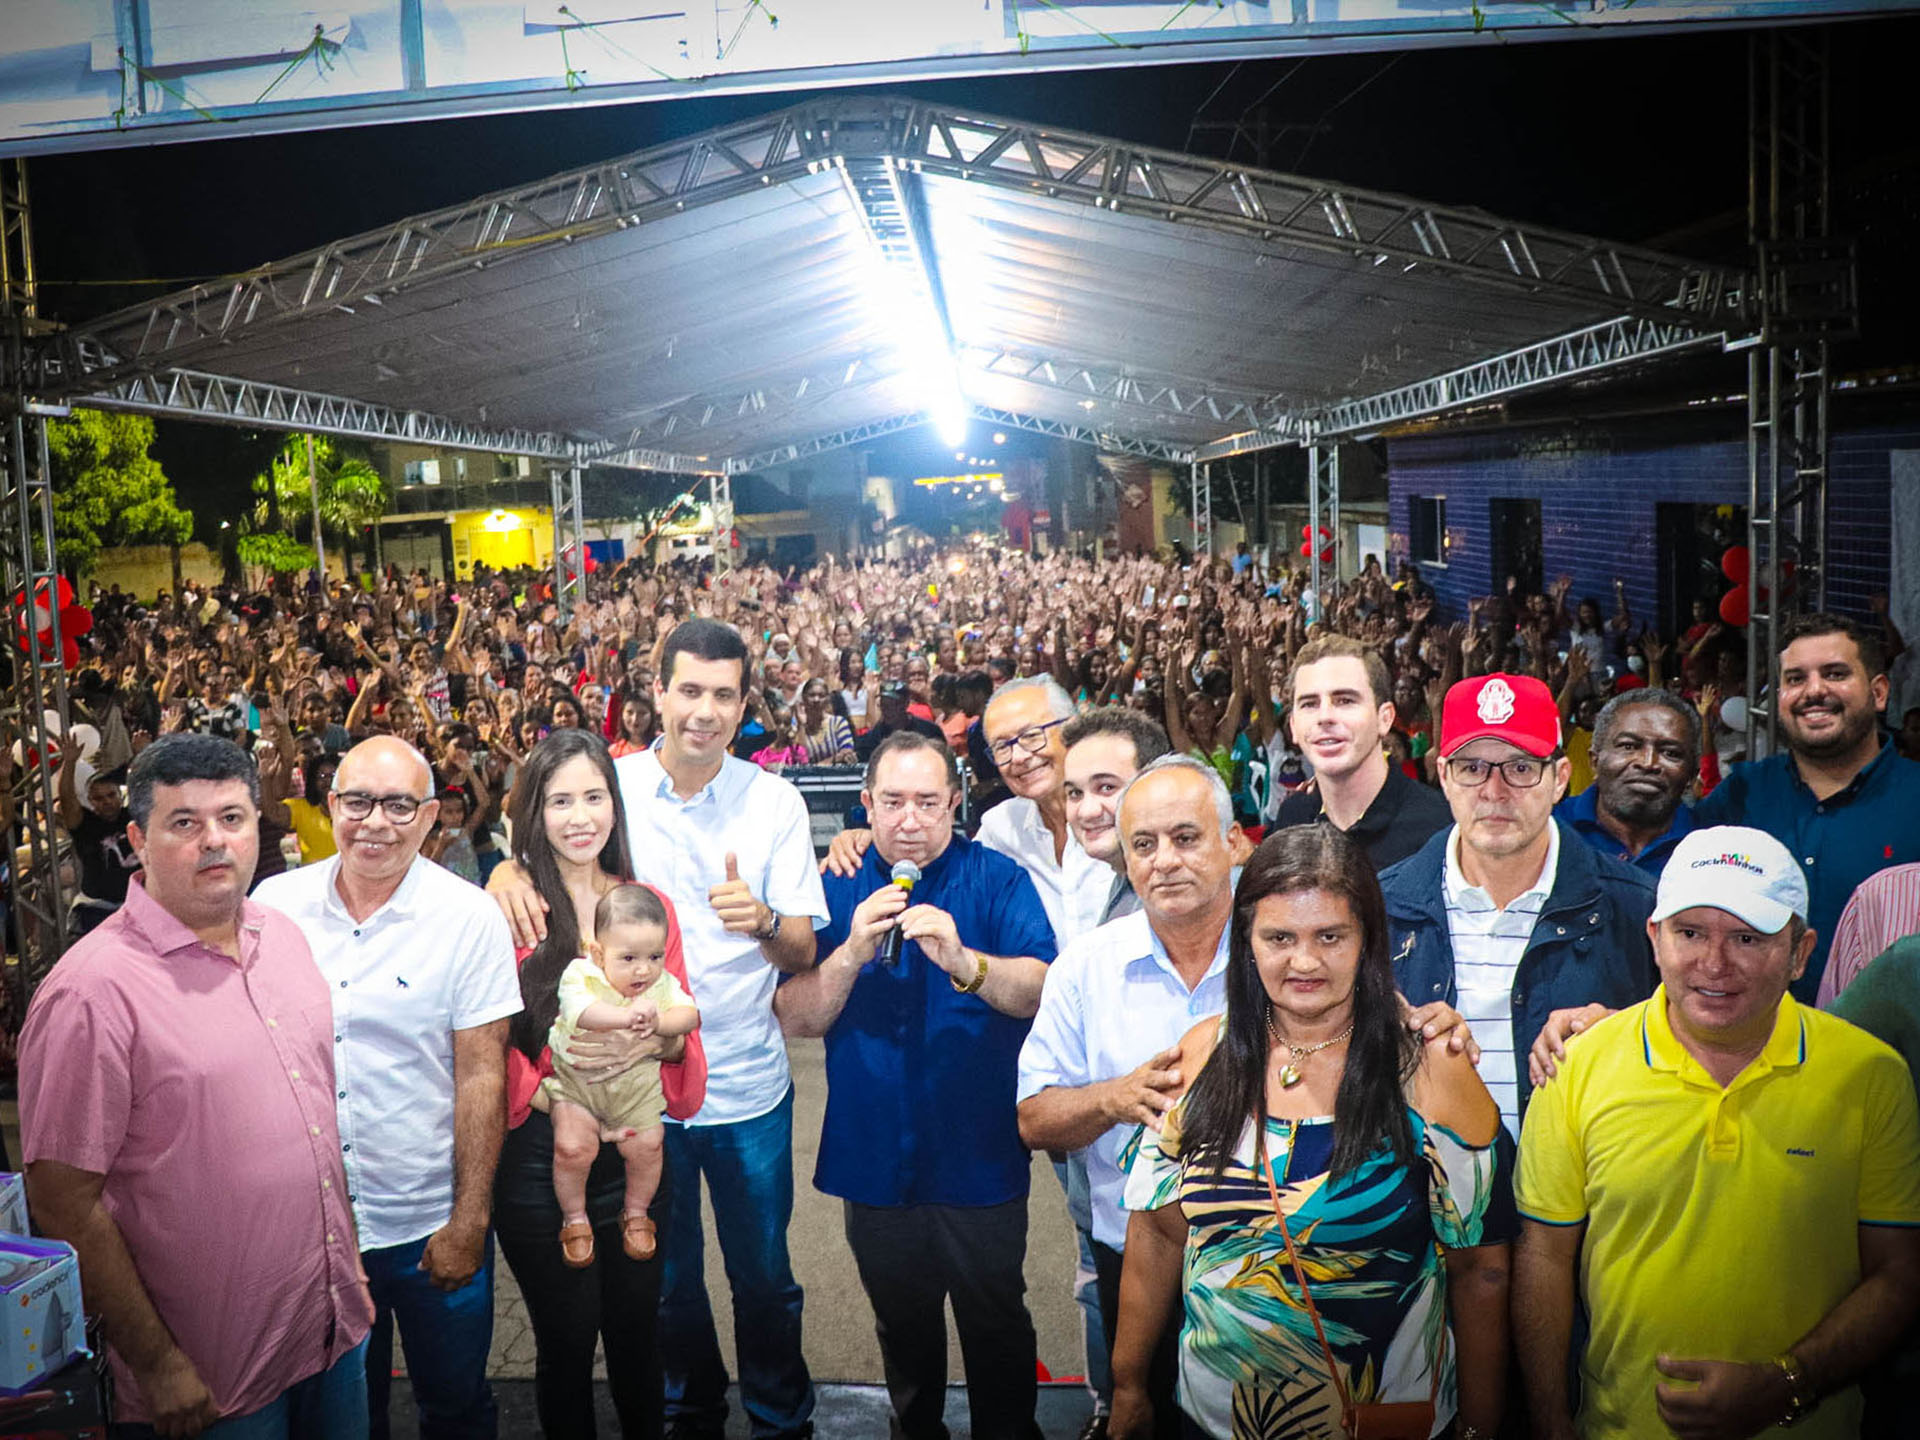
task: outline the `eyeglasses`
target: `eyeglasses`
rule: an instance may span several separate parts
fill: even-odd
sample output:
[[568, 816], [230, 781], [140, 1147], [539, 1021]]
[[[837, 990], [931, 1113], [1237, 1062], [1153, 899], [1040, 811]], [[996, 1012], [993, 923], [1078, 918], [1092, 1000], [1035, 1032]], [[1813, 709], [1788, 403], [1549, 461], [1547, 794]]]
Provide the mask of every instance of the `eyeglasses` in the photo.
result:
[[951, 797], [944, 799], [928, 799], [914, 800], [906, 797], [888, 796], [875, 799], [875, 809], [888, 816], [902, 816], [911, 808], [924, 819], [934, 819], [950, 808], [952, 803]]
[[1002, 761], [1012, 756], [1016, 746], [1034, 754], [1042, 753], [1047, 747], [1047, 732], [1065, 723], [1064, 717], [1043, 724], [1030, 727], [1007, 739], [990, 743], [988, 749], [996, 761]]
[[416, 797], [408, 795], [394, 795], [376, 796], [362, 792], [347, 792], [337, 791], [333, 794], [339, 802], [342, 814], [350, 820], [359, 821], [367, 819], [377, 804], [388, 820], [398, 825], [405, 825], [412, 821], [428, 797]]
[[1506, 786], [1517, 789], [1529, 789], [1540, 784], [1546, 772], [1548, 762], [1532, 757], [1518, 757], [1502, 761], [1492, 761], [1476, 758], [1457, 758], [1447, 760], [1449, 772], [1457, 783], [1470, 787], [1482, 786], [1494, 771], [1499, 771]]

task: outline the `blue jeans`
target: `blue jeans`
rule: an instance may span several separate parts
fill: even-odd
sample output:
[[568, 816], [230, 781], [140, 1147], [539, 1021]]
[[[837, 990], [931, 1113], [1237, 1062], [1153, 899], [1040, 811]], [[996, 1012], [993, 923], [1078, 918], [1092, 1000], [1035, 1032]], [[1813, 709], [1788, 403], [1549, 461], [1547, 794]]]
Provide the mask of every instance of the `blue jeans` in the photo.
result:
[[[366, 1341], [361, 1342], [327, 1369], [294, 1384], [263, 1408], [246, 1415], [223, 1419], [200, 1433], [203, 1440], [367, 1440]], [[108, 1428], [112, 1440], [156, 1440], [158, 1431], [146, 1423], [116, 1423]]]
[[1066, 1193], [1068, 1211], [1076, 1231], [1078, 1247], [1072, 1297], [1082, 1313], [1086, 1384], [1097, 1415], [1110, 1413], [1113, 1385], [1091, 1236], [1091, 1203], [1084, 1159], [1076, 1154], [1054, 1164], [1055, 1173]]
[[703, 1273], [704, 1241], [698, 1176], [705, 1176], [732, 1298], [742, 1403], [756, 1440], [810, 1434], [815, 1392], [801, 1349], [802, 1291], [792, 1272], [786, 1238], [793, 1205], [792, 1090], [766, 1115], [737, 1123], [706, 1126], [666, 1125], [666, 1153], [674, 1184], [661, 1242], [665, 1263], [659, 1330], [668, 1417], [718, 1435], [726, 1414], [727, 1373], [720, 1352]]
[[421, 1440], [493, 1440], [497, 1433], [497, 1414], [486, 1371], [493, 1326], [493, 1239], [489, 1233], [481, 1267], [463, 1288], [449, 1293], [438, 1289], [419, 1267], [427, 1239], [361, 1252], [377, 1312], [367, 1343], [367, 1392], [372, 1440], [387, 1440], [394, 1328], [397, 1320], [419, 1418]]

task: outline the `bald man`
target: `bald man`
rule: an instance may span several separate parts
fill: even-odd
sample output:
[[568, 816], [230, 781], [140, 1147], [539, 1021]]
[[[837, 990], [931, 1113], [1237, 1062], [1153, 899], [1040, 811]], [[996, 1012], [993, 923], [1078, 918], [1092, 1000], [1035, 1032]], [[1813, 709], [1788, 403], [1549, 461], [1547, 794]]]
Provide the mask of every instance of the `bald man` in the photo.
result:
[[348, 1189], [377, 1315], [367, 1358], [371, 1440], [385, 1440], [393, 1331], [398, 1322], [425, 1437], [494, 1437], [497, 1417], [485, 1369], [493, 1328], [490, 1189], [505, 1130], [505, 1054], [509, 1019], [521, 1006], [514, 952], [504, 916], [484, 892], [418, 854], [437, 812], [431, 767], [411, 744], [379, 735], [345, 753], [328, 797], [338, 855], [263, 882], [253, 897], [298, 922], [327, 981], [333, 1011], [338, 1124]]

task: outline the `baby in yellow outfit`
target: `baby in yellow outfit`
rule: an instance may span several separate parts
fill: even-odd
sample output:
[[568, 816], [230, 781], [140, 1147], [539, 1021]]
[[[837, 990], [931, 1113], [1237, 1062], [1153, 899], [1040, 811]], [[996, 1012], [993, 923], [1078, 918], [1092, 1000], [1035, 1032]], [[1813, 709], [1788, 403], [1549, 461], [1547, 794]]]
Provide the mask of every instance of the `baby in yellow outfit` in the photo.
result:
[[642, 1060], [608, 1079], [591, 1083], [581, 1080], [566, 1059], [567, 1043], [577, 1031], [629, 1030], [644, 1036], [682, 1037], [699, 1027], [700, 1015], [692, 1000], [664, 966], [668, 915], [659, 896], [648, 887], [626, 884], [609, 891], [598, 903], [590, 955], [570, 962], [558, 984], [559, 1011], [549, 1035], [554, 1073], [542, 1083], [554, 1130], [553, 1185], [563, 1220], [560, 1238], [564, 1262], [578, 1269], [593, 1263], [594, 1241], [585, 1203], [588, 1174], [604, 1139], [615, 1141], [625, 1163], [626, 1185], [622, 1224], [624, 1253], [636, 1260], [650, 1259], [656, 1250], [655, 1225], [647, 1213], [662, 1173], [664, 1100], [659, 1060]]

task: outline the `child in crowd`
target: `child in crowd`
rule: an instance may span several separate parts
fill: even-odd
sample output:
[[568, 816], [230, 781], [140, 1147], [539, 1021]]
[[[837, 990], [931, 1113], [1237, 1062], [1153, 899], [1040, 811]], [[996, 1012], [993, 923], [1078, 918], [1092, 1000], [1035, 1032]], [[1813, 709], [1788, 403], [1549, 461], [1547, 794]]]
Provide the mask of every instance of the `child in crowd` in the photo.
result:
[[566, 1044], [576, 1031], [633, 1031], [643, 1036], [682, 1037], [699, 1027], [700, 1015], [691, 998], [663, 967], [668, 920], [663, 900], [647, 886], [624, 884], [602, 896], [595, 913], [595, 939], [589, 943], [590, 956], [572, 961], [558, 984], [559, 1012], [549, 1034], [554, 1074], [543, 1083], [554, 1130], [553, 1185], [563, 1220], [560, 1238], [564, 1262], [577, 1269], [593, 1263], [594, 1239], [586, 1208], [586, 1181], [603, 1139], [615, 1141], [625, 1163], [626, 1186], [622, 1228], [624, 1253], [638, 1262], [651, 1258], [656, 1249], [655, 1224], [647, 1215], [662, 1173], [664, 1102], [659, 1060], [643, 1060], [610, 1079], [590, 1085], [578, 1079], [566, 1060]]

